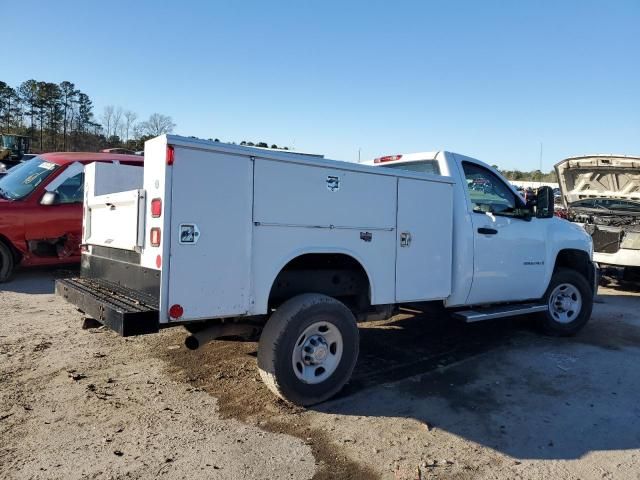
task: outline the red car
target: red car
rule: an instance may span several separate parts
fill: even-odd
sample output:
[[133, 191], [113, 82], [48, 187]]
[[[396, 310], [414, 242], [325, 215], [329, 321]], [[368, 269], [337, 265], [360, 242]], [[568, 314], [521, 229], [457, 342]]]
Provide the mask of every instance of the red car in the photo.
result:
[[99, 153], [42, 153], [41, 154], [15, 167], [0, 179], [0, 282], [7, 280], [17, 265], [29, 266], [66, 264], [80, 262], [80, 246], [82, 228], [84, 173], [84, 165], [94, 162], [118, 162], [123, 164], [143, 166], [143, 156]]

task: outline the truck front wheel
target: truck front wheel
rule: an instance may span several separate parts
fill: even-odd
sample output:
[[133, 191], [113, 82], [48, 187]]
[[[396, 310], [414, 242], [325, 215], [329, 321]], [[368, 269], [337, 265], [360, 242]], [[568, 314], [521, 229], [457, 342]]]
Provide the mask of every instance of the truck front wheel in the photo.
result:
[[341, 302], [322, 294], [302, 294], [288, 300], [279, 307], [267, 322], [260, 339], [258, 354], [258, 365], [262, 379], [269, 389], [281, 398], [297, 405], [308, 406], [327, 400], [338, 392], [348, 382], [356, 363], [359, 350], [359, 335], [356, 321], [351, 311]]
[[0, 242], [0, 282], [4, 282], [8, 280], [12, 274], [14, 266], [14, 258], [10, 248], [1, 241]]
[[568, 336], [576, 334], [590, 319], [593, 305], [593, 293], [586, 279], [577, 271], [570, 269], [560, 268], [553, 275], [544, 297], [548, 310], [539, 314], [540, 324], [545, 333], [556, 336]]

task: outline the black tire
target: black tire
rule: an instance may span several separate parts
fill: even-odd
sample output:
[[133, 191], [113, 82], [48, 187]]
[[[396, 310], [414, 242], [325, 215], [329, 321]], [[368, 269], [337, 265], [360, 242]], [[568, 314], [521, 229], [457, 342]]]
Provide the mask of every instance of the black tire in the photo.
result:
[[[539, 314], [539, 324], [544, 333], [554, 336], [569, 336], [574, 335], [585, 326], [591, 316], [593, 305], [593, 292], [587, 280], [578, 272], [571, 269], [559, 268], [553, 275], [543, 300], [551, 308], [547, 311]], [[551, 297], [556, 288], [564, 284], [570, 285], [577, 289], [581, 298], [581, 307], [577, 315], [574, 319], [566, 323], [559, 322], [557, 316], [558, 315], [550, 304]]]
[[13, 272], [15, 264], [13, 253], [9, 247], [0, 240], [0, 283], [9, 280]]
[[[288, 300], [279, 307], [268, 321], [260, 337], [258, 353], [258, 366], [262, 380], [272, 392], [284, 400], [297, 405], [308, 406], [325, 401], [340, 391], [350, 378], [356, 363], [359, 351], [359, 333], [356, 321], [351, 311], [343, 304], [333, 298], [320, 294], [302, 294]], [[292, 358], [298, 341], [306, 329], [320, 322], [327, 323], [337, 329], [342, 339], [342, 352], [334, 371], [324, 380], [319, 383], [306, 383], [299, 378], [294, 370]]]

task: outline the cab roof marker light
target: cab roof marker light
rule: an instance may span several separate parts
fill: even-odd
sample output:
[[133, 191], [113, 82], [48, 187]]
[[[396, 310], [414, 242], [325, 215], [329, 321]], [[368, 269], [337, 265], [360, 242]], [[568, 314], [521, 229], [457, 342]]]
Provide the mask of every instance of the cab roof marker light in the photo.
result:
[[374, 159], [374, 163], [382, 163], [400, 160], [402, 157], [402, 155], [390, 155], [392, 156], [387, 156], [379, 157]]

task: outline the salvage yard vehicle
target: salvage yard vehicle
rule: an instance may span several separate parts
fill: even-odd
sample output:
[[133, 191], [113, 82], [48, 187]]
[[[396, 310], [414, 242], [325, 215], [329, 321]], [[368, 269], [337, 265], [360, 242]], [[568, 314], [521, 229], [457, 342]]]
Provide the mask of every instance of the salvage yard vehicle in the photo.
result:
[[57, 280], [56, 292], [91, 318], [125, 336], [153, 333], [165, 327], [184, 325], [191, 333], [184, 343], [194, 349], [212, 339], [231, 336], [259, 340], [258, 365], [262, 379], [276, 395], [298, 405], [312, 405], [334, 396], [349, 379], [359, 355], [358, 321], [391, 317], [401, 305], [418, 306], [440, 301], [457, 318], [467, 322], [533, 313], [537, 315], [542, 329], [553, 335], [571, 335], [589, 320], [597, 282], [590, 237], [580, 228], [553, 216], [553, 196], [550, 188], [540, 188], [536, 207], [526, 205], [510, 184], [488, 165], [468, 157], [448, 152], [382, 157], [367, 165], [335, 161], [288, 152], [273, 151], [167, 135], [146, 141], [143, 183], [133, 189], [116, 188], [115, 178], [131, 167], [103, 164], [88, 165], [86, 176], [81, 277]]
[[621, 267], [640, 267], [640, 157], [620, 155], [588, 155], [568, 158], [556, 164], [555, 168], [559, 180], [564, 208], [563, 217], [582, 226], [592, 236], [594, 248], [594, 262]]
[[80, 259], [80, 244], [82, 224], [84, 176], [84, 165], [93, 162], [104, 162], [134, 165], [142, 166], [143, 160], [137, 156], [113, 155], [90, 153], [48, 153], [37, 156], [14, 167], [5, 175], [0, 178], [0, 282], [8, 279], [17, 266], [33, 266], [78, 263]]

